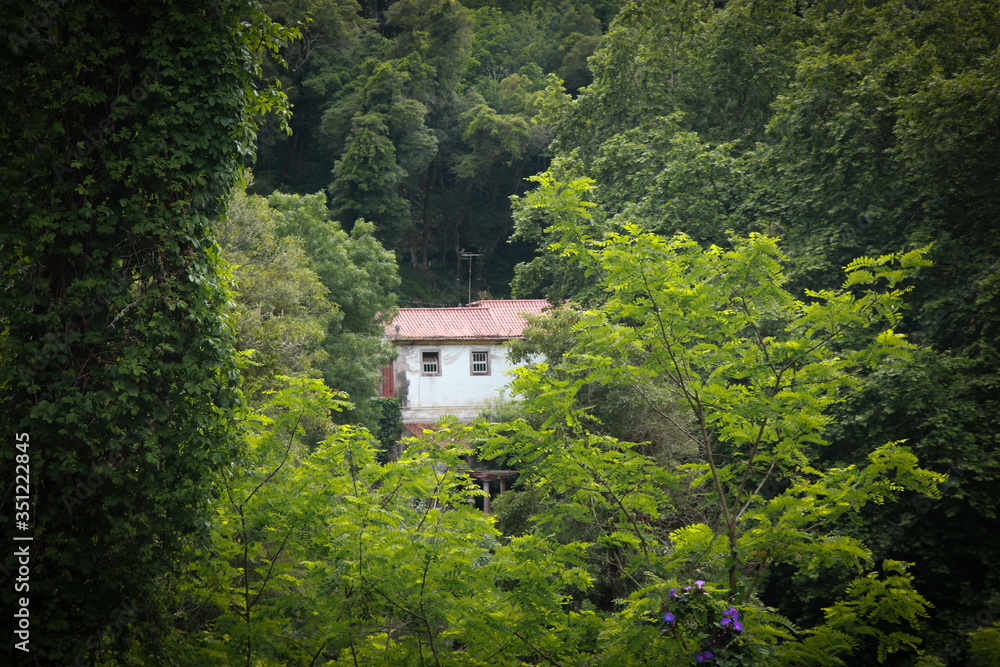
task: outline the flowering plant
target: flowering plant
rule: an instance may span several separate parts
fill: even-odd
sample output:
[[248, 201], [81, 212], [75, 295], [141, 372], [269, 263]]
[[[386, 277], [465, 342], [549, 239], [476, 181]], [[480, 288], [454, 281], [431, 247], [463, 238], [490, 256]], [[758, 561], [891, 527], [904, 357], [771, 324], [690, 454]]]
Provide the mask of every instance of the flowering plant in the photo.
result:
[[708, 664], [720, 667], [735, 665], [752, 665], [753, 661], [744, 649], [748, 646], [743, 637], [744, 628], [739, 610], [731, 604], [714, 600], [713, 591], [707, 590], [705, 580], [696, 580], [689, 586], [668, 589], [666, 608], [662, 616], [663, 625], [661, 635], [680, 642], [685, 651], [692, 652], [695, 664]]

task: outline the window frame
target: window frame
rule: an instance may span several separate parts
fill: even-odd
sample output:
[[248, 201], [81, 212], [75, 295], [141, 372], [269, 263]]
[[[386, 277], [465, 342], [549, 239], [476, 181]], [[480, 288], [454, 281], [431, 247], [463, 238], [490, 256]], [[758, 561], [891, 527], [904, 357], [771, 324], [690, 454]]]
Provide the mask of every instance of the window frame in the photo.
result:
[[[490, 353], [488, 350], [474, 349], [470, 351], [470, 375], [475, 376], [488, 376], [491, 374]], [[481, 363], [485, 365], [485, 370], [481, 372], [476, 372], [476, 364]], [[478, 353], [484, 355], [484, 361], [480, 362], [477, 362], [475, 358]]]
[[[426, 350], [421, 350], [421, 355], [420, 368], [422, 376], [436, 377], [442, 375], [442, 368], [441, 353], [439, 349], [430, 349]], [[426, 369], [425, 355], [434, 355], [437, 372], [428, 372]]]

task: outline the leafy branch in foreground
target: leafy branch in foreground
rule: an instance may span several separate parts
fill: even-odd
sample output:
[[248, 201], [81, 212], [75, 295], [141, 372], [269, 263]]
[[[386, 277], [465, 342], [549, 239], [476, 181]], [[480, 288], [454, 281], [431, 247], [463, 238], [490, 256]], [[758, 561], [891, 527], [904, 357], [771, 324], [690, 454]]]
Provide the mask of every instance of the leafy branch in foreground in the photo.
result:
[[[836, 519], [908, 489], [935, 497], [944, 476], [918, 468], [916, 458], [898, 442], [874, 448], [866, 466], [820, 469], [815, 462], [831, 418], [827, 409], [855, 385], [858, 369], [906, 356], [913, 346], [893, 331], [908, 288], [901, 283], [926, 261], [927, 249], [856, 260], [846, 267], [847, 279], [840, 289], [808, 292], [801, 301], [784, 289], [783, 257], [774, 240], [761, 235], [731, 238], [731, 248], [703, 248], [683, 234], [667, 239], [631, 225], [594, 239], [582, 180], [565, 185], [549, 177], [523, 204], [549, 212], [549, 253], [582, 270], [606, 292], [601, 305], [581, 313], [574, 327], [575, 346], [556, 362], [561, 369], [577, 368], [578, 374], [554, 374], [544, 365], [522, 371], [512, 385], [525, 398], [529, 421], [494, 428], [483, 457], [505, 456], [523, 466], [526, 479], [547, 495], [549, 504], [535, 519], [540, 529], [575, 516], [581, 521], [603, 503], [614, 508], [613, 532], [623, 560], [622, 574], [637, 582], [625, 607], [641, 614], [656, 614], [671, 583], [697, 578], [719, 583], [729, 603], [757, 606], [747, 614], [747, 629], [760, 645], [795, 646], [794, 635], [768, 624], [756, 596], [775, 562], [810, 571], [833, 567], [863, 575], [845, 590], [843, 600], [827, 610], [827, 622], [810, 635], [823, 641], [831, 665], [858, 647], [863, 637], [876, 637], [878, 659], [919, 642], [912, 634], [881, 634], [876, 622], [914, 625], [927, 606], [902, 574], [864, 596], [886, 597], [851, 623], [839, 623], [837, 609], [853, 609], [872, 564], [869, 549], [859, 540], [837, 533]], [[657, 471], [633, 446], [593, 434], [575, 396], [588, 383], [629, 387], [641, 393], [650, 387], [668, 387], [687, 415], [682, 420], [673, 415], [678, 431], [701, 453], [697, 462]], [[624, 471], [647, 467], [644, 483], [635, 484]], [[661, 391], [647, 394], [651, 405], [663, 400]], [[903, 573], [904, 566], [886, 562], [886, 571]], [[771, 647], [772, 660], [780, 660], [784, 649]]]
[[246, 456], [225, 471], [225, 498], [215, 508], [210, 542], [194, 546], [186, 572], [175, 579], [176, 606], [173, 644], [157, 664], [196, 665], [211, 664], [466, 665], [492, 655], [496, 664], [521, 664], [525, 661], [578, 664], [578, 636], [597, 621], [592, 614], [565, 615], [567, 592], [587, 588], [590, 579], [576, 563], [577, 545], [553, 545], [531, 535], [501, 544], [491, 518], [470, 503], [481, 492], [474, 479], [462, 471], [461, 451], [427, 442], [429, 452], [416, 445], [397, 461], [378, 465], [376, 441], [363, 427], [341, 426], [313, 449], [305, 447], [301, 423], [306, 416], [330, 418], [329, 411], [342, 409], [343, 401], [316, 379], [281, 378], [285, 386], [272, 394], [263, 414], [248, 415]]

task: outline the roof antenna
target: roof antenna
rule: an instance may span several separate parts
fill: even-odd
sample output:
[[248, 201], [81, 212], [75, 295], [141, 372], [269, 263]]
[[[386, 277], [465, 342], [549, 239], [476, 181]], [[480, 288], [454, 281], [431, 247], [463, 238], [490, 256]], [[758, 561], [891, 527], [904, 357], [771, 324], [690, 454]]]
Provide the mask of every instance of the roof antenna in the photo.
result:
[[471, 304], [471, 276], [472, 262], [473, 258], [478, 257], [483, 255], [480, 253], [471, 253], [462, 251], [460, 254], [460, 259], [467, 259], [469, 262], [468, 294], [467, 306]]

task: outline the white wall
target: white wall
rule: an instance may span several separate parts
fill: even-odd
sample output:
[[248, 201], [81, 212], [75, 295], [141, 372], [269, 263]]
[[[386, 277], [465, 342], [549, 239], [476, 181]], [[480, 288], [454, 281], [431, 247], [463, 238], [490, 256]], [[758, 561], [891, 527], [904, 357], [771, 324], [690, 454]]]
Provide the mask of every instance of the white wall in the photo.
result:
[[[515, 366], [509, 361], [502, 345], [494, 342], [481, 344], [413, 345], [402, 345], [394, 367], [396, 376], [396, 394], [401, 399], [403, 422], [436, 422], [441, 416], [452, 415], [464, 420], [472, 420], [485, 404], [502, 396], [502, 389], [511, 379], [507, 372]], [[441, 364], [441, 374], [437, 376], [425, 375], [422, 371], [422, 353], [426, 351], [438, 351]], [[472, 375], [471, 351], [489, 351], [490, 375]]]

